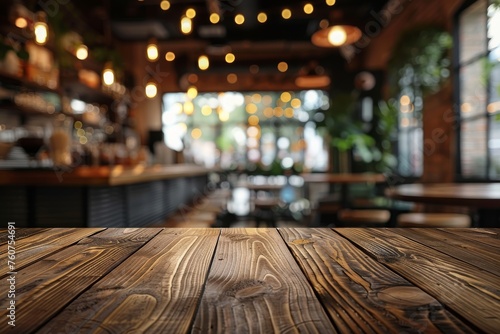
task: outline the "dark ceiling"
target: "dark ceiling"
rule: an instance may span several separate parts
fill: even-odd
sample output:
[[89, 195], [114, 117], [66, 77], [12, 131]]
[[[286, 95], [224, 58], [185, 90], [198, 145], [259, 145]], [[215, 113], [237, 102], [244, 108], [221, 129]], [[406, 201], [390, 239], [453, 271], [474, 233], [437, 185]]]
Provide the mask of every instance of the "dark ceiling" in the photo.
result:
[[[161, 0], [87, 0], [78, 2], [93, 29], [111, 23], [110, 30], [115, 39], [126, 42], [143, 41], [155, 36], [160, 42], [165, 41], [173, 48], [189, 43], [215, 47], [225, 45], [231, 45], [235, 48], [246, 48], [247, 54], [244, 58], [259, 60], [278, 58], [322, 58], [338, 51], [334, 49], [315, 47], [310, 41], [312, 34], [319, 29], [320, 21], [326, 19], [332, 24], [352, 24], [362, 29], [366, 22], [373, 19], [372, 13], [380, 11], [388, 0], [337, 0], [333, 6], [328, 6], [324, 0], [194, 0], [171, 0], [169, 10], [163, 11], [160, 7]], [[180, 30], [180, 17], [184, 15], [187, 8], [194, 8], [197, 13], [193, 21], [193, 33], [184, 36]], [[221, 21], [215, 25], [209, 22], [209, 8], [214, 2], [221, 12]], [[291, 19], [286, 20], [281, 17], [281, 10], [288, 7], [292, 13]], [[244, 14], [245, 22], [242, 26], [234, 23], [235, 14]], [[313, 14], [305, 14], [302, 7], [308, 2], [314, 5]], [[266, 12], [268, 19], [263, 25], [256, 20], [259, 12]]]

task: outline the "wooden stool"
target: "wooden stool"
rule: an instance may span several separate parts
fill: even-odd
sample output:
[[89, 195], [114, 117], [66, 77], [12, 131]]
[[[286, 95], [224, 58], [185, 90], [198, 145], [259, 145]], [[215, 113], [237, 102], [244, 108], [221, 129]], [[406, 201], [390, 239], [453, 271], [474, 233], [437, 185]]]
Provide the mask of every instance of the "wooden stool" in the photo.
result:
[[406, 213], [398, 216], [397, 223], [398, 227], [455, 227], [471, 227], [471, 220], [469, 216], [464, 214], [444, 213]]
[[340, 223], [346, 223], [345, 227], [346, 226], [385, 226], [389, 221], [391, 216], [390, 211], [386, 210], [374, 209], [345, 209], [338, 212], [338, 218]]

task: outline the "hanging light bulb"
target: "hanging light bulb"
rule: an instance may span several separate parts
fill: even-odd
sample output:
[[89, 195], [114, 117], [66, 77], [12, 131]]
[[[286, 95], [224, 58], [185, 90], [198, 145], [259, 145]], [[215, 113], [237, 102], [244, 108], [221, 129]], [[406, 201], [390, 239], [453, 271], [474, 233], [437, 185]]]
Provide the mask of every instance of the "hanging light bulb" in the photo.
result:
[[155, 82], [151, 81], [149, 82], [148, 82], [145, 88], [145, 94], [148, 98], [152, 98], [156, 97], [157, 93], [157, 86]]
[[192, 20], [189, 18], [185, 16], [184, 15], [181, 19], [181, 30], [183, 34], [190, 34], [192, 30]]
[[205, 55], [201, 55], [198, 59], [198, 65], [201, 70], [205, 70], [209, 68], [209, 60], [207, 56]]
[[115, 75], [113, 70], [112, 65], [109, 61], [105, 66], [102, 77], [105, 85], [110, 86], [115, 82]]
[[345, 43], [347, 38], [347, 35], [343, 27], [339, 26], [333, 26], [328, 33], [328, 40], [332, 45], [337, 46], [341, 45]]
[[88, 55], [88, 49], [86, 45], [82, 44], [76, 49], [76, 50], [75, 54], [78, 60], [83, 60], [87, 59]]
[[147, 47], [147, 57], [149, 61], [154, 61], [158, 59], [159, 55], [158, 47], [157, 46], [157, 42], [155, 38], [151, 38]]
[[34, 25], [34, 28], [35, 40], [37, 44], [42, 45], [46, 44], [46, 43], [48, 39], [48, 26], [46, 22], [46, 14], [43, 12], [38, 12], [37, 15], [37, 20]]

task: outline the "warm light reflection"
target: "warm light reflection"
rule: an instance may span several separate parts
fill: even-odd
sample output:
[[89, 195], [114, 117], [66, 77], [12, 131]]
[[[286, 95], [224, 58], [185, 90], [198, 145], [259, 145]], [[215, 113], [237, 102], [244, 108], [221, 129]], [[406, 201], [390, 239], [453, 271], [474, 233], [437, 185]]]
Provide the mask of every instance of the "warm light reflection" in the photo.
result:
[[115, 77], [114, 72], [112, 68], [107, 68], [103, 71], [103, 75], [102, 76], [104, 84], [108, 86], [112, 85], [115, 81]]
[[202, 130], [198, 128], [194, 128], [193, 130], [192, 128], [191, 134], [192, 138], [196, 140], [197, 139], [201, 138], [202, 134]]
[[159, 56], [159, 53], [157, 45], [154, 43], [150, 43], [147, 47], [147, 56], [148, 60], [153, 61], [157, 60]]
[[227, 82], [231, 84], [235, 84], [238, 80], [238, 78], [236, 74], [234, 73], [230, 73], [229, 75], [228, 73], [226, 80], [227, 78]]
[[257, 18], [258, 22], [263, 23], [265, 23], [267, 20], [267, 14], [263, 12], [260, 12], [257, 16]]
[[169, 9], [170, 7], [170, 2], [166, 0], [162, 0], [160, 4], [161, 9], [165, 11]]
[[277, 67], [280, 72], [286, 72], [288, 69], [288, 64], [285, 62], [280, 62]]
[[284, 92], [280, 95], [280, 99], [284, 102], [286, 103], [290, 101], [291, 99], [291, 94], [288, 92]]
[[192, 30], [192, 21], [190, 18], [183, 16], [181, 19], [181, 32], [184, 34], [190, 34]]
[[249, 116], [248, 120], [248, 124], [252, 126], [255, 126], [259, 124], [259, 120], [258, 116], [254, 115], [250, 115], [252, 116]]
[[196, 87], [194, 86], [190, 86], [187, 90], [187, 94], [188, 98], [192, 100], [193, 99], [197, 97], [198, 93], [198, 91]]
[[22, 29], [26, 28], [28, 24], [27, 20], [23, 17], [19, 17], [15, 20], [15, 24], [18, 28]]
[[215, 24], [219, 22], [220, 21], [220, 17], [219, 14], [215, 13], [212, 13], [210, 16], [210, 22], [213, 24]]
[[184, 113], [187, 115], [192, 115], [194, 111], [194, 104], [190, 101], [186, 101], [183, 106]]
[[204, 105], [201, 109], [201, 111], [202, 115], [206, 116], [210, 116], [212, 113], [212, 108], [210, 106], [206, 105]]
[[196, 16], [196, 12], [195, 9], [191, 8], [190, 8], [186, 10], [186, 17], [187, 17], [191, 19], [192, 19]]
[[244, 15], [242, 14], [237, 14], [235, 17], [235, 23], [239, 25], [242, 25], [245, 21]]
[[233, 63], [235, 60], [235, 55], [232, 53], [227, 53], [225, 56], [225, 61], [228, 63]]
[[256, 113], [258, 109], [256, 105], [253, 103], [251, 103], [246, 105], [246, 112], [250, 114], [252, 114]]
[[201, 70], [205, 70], [209, 68], [209, 60], [207, 56], [205, 55], [201, 55], [198, 59], [198, 65]]
[[294, 98], [293, 100], [292, 98], [291, 105], [294, 108], [299, 108], [301, 105], [301, 100], [297, 98]]
[[146, 85], [145, 90], [145, 94], [148, 98], [152, 98], [156, 97], [157, 93], [157, 87], [155, 83], [154, 82], [150, 82]]
[[290, 19], [292, 15], [291, 10], [287, 8], [283, 9], [281, 14], [283, 19]]
[[401, 96], [400, 100], [400, 104], [403, 105], [409, 105], [411, 101], [410, 100], [409, 96], [405, 95]]
[[167, 61], [171, 61], [175, 60], [175, 53], [170, 51], [165, 54], [165, 58]]
[[75, 55], [79, 60], [83, 60], [87, 59], [88, 55], [88, 50], [87, 46], [83, 45], [80, 45], [77, 49], [75, 53]]
[[46, 44], [46, 43], [48, 39], [48, 27], [46, 23], [42, 22], [36, 22], [34, 25], [34, 29], [35, 39], [36, 43], [42, 45]]
[[306, 3], [303, 8], [304, 12], [304, 13], [309, 14], [311, 14], [314, 10], [314, 8], [312, 4], [310, 3]]

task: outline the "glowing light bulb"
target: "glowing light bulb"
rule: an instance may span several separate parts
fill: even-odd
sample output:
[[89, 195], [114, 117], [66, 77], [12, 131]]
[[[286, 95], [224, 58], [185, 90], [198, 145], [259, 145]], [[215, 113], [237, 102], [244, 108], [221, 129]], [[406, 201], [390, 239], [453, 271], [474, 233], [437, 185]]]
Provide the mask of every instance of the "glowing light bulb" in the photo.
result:
[[166, 53], [165, 58], [168, 61], [173, 61], [175, 58], [175, 54], [174, 52], [170, 52], [170, 51]]
[[345, 31], [342, 27], [341, 27], [336, 26], [332, 27], [328, 33], [328, 40], [332, 45], [337, 46], [341, 45], [345, 43], [347, 39], [347, 35]]
[[205, 70], [209, 68], [209, 60], [207, 56], [205, 55], [203, 55], [199, 57], [198, 61], [198, 65], [201, 70]]
[[87, 46], [86, 46], [82, 44], [82, 45], [79, 46], [76, 51], [75, 54], [78, 60], [83, 60], [87, 59], [88, 55], [88, 50]]
[[181, 18], [181, 30], [183, 34], [187, 34], [191, 33], [192, 29], [192, 20], [189, 18], [184, 16], [184, 17]]
[[46, 43], [48, 39], [48, 27], [46, 23], [42, 22], [36, 22], [34, 26], [34, 30], [35, 38], [36, 43], [42, 45], [46, 44]]
[[235, 55], [232, 53], [227, 53], [225, 56], [225, 61], [228, 63], [233, 63], [235, 60]]
[[104, 84], [108, 86], [112, 85], [115, 81], [115, 77], [114, 72], [112, 68], [106, 68], [103, 72], [103, 80]]
[[265, 23], [267, 20], [267, 14], [263, 12], [262, 12], [258, 14], [257, 17], [258, 22], [263, 23]]
[[146, 85], [145, 90], [145, 95], [149, 98], [154, 98], [157, 94], [157, 87], [155, 83], [154, 82], [150, 82]]
[[159, 53], [157, 45], [154, 43], [150, 43], [147, 47], [147, 56], [148, 60], [153, 61], [157, 60], [159, 56]]
[[209, 18], [211, 23], [214, 24], [218, 23], [220, 21], [220, 17], [219, 14], [215, 13], [212, 13]]

